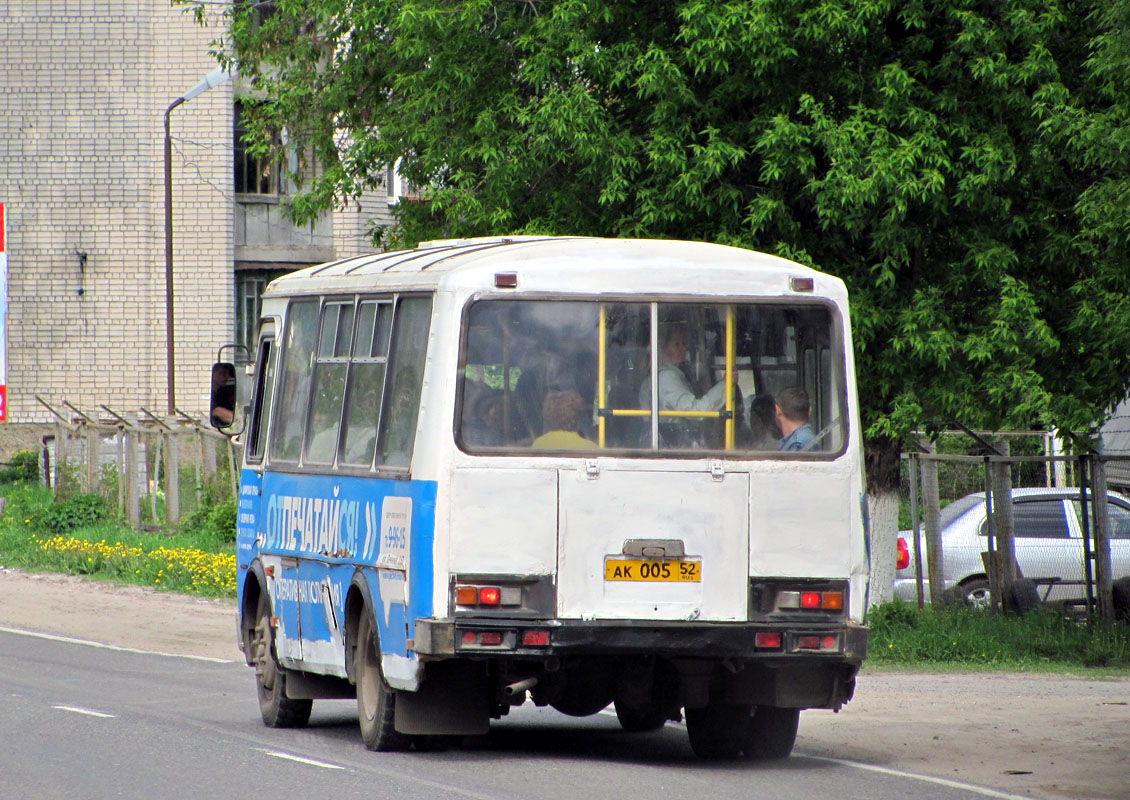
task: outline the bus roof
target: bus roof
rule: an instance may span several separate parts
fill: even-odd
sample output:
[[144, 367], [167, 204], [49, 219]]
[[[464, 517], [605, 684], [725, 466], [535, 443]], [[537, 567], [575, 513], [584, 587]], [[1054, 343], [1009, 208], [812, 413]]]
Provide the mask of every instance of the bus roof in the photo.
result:
[[846, 293], [839, 279], [778, 257], [739, 248], [699, 242], [659, 240], [513, 236], [427, 242], [417, 248], [359, 256], [306, 268], [272, 281], [263, 297], [421, 289], [477, 291], [496, 288], [496, 276], [501, 273], [516, 274], [517, 290], [592, 294], [653, 292], [695, 295], [796, 295], [791, 277], [811, 278], [815, 295], [846, 300]]

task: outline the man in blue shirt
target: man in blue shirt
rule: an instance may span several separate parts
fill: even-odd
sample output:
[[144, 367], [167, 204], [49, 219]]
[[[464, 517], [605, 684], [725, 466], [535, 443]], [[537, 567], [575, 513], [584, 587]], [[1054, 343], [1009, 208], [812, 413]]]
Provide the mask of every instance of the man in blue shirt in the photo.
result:
[[777, 449], [787, 451], [802, 451], [815, 437], [815, 433], [808, 423], [810, 411], [810, 401], [807, 392], [799, 386], [790, 386], [777, 393], [775, 414], [783, 436], [777, 443]]

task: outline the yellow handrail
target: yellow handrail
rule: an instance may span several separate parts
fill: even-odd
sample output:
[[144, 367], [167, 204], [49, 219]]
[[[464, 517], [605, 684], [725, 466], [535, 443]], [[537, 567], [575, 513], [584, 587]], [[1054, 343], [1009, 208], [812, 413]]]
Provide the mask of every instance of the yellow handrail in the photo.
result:
[[[598, 366], [598, 410], [603, 410], [606, 405], [606, 305], [601, 303], [599, 307], [599, 343]], [[598, 414], [598, 447], [602, 449], [606, 447], [606, 431], [605, 418], [604, 414]]]

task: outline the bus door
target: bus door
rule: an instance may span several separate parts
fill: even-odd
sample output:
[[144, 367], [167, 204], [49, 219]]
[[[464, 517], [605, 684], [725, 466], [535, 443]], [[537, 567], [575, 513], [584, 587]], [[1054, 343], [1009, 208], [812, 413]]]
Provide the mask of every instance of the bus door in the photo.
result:
[[[747, 617], [750, 477], [746, 471], [727, 470], [719, 458], [699, 458], [668, 462], [668, 469], [644, 469], [618, 461], [589, 458], [581, 470], [563, 470], [559, 476], [559, 616], [588, 618], [735, 621]], [[733, 305], [706, 309], [688, 304], [652, 303], [633, 308], [618, 304], [600, 304], [597, 322], [597, 442], [600, 450], [609, 447], [611, 421], [636, 420], [640, 446], [655, 450], [733, 449], [735, 441], [735, 315]], [[648, 348], [635, 354], [647, 373], [633, 392], [625, 392], [609, 380], [610, 351], [619, 351], [621, 375], [625, 349], [642, 339]], [[698, 375], [698, 359], [687, 359], [687, 353], [704, 348], [721, 355], [722, 369]], [[699, 397], [696, 389], [713, 384]], [[679, 376], [667, 374], [678, 366]]]
[[[237, 562], [239, 570], [246, 570], [255, 558], [259, 557], [268, 577], [268, 589], [275, 609], [279, 608], [279, 584], [287, 572], [296, 579], [296, 559], [284, 559], [278, 554], [263, 553], [267, 530], [263, 504], [264, 482], [264, 457], [274, 402], [275, 377], [278, 365], [278, 349], [275, 320], [265, 319], [261, 326], [256, 355], [255, 379], [251, 411], [244, 440], [244, 466], [241, 472], [239, 510], [237, 524]], [[295, 639], [293, 650], [286, 650], [281, 642], [279, 656], [291, 659], [301, 659], [301, 652]], [[292, 612], [279, 621], [290, 630], [297, 631], [296, 607], [292, 607]], [[240, 607], [243, 602], [244, 581], [238, 581]]]
[[[739, 620], [746, 618], [749, 554], [749, 471], [723, 465], [724, 452], [734, 447], [739, 401], [734, 390], [734, 311], [724, 304], [558, 299], [483, 299], [472, 304], [468, 318], [464, 360], [461, 443], [470, 452], [496, 453], [527, 459], [527, 470], [552, 471], [556, 492], [528, 492], [514, 502], [556, 502], [556, 542], [549, 544], [557, 558], [557, 615], [566, 618]], [[659, 352], [679, 338], [682, 353], [660, 358]], [[689, 400], [672, 398], [683, 384]], [[660, 390], [652, 396], [658, 372]]]

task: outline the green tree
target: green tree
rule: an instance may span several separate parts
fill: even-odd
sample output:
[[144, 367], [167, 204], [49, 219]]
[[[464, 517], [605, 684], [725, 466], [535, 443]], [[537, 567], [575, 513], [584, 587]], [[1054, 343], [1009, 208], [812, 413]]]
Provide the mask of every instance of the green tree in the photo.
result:
[[1093, 0], [732, 0], [276, 0], [233, 5], [229, 45], [218, 48], [221, 59], [237, 60], [249, 91], [263, 101], [250, 116], [255, 145], [265, 151], [279, 126], [310, 155], [291, 211], [304, 220], [378, 183], [390, 163], [427, 191], [426, 201], [399, 204], [396, 229], [377, 232], [390, 245], [436, 237], [525, 232], [704, 239], [780, 254], [843, 277], [853, 295], [856, 355], [872, 491], [895, 486], [900, 443], [911, 429], [936, 429], [954, 421], [988, 429], [1052, 425], [1085, 435], [1125, 392], [1130, 374], [1130, 153], [1126, 75], [1130, 66], [1130, 3]]

